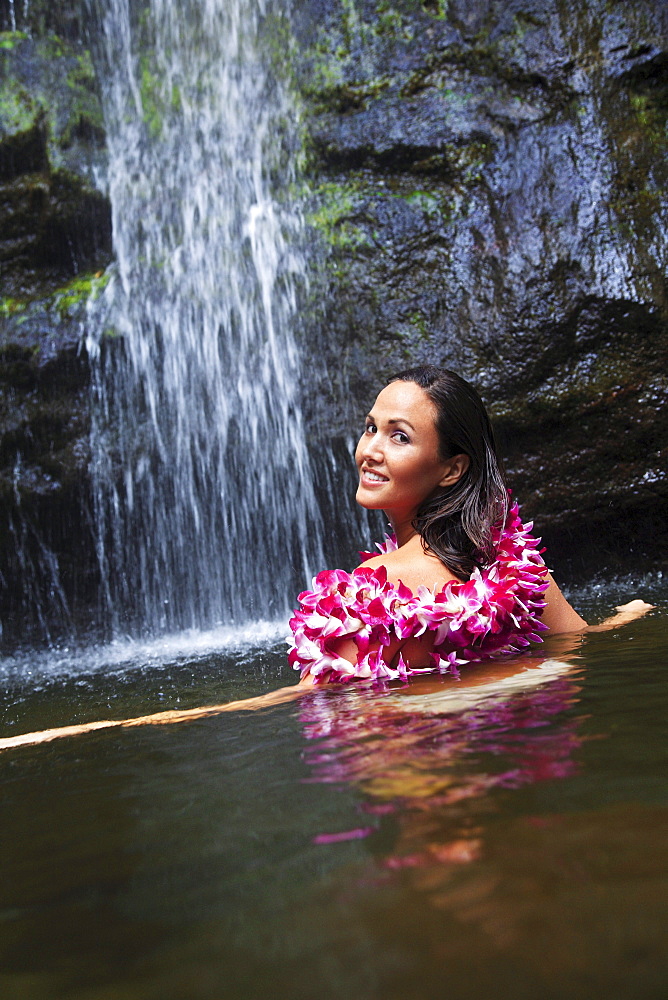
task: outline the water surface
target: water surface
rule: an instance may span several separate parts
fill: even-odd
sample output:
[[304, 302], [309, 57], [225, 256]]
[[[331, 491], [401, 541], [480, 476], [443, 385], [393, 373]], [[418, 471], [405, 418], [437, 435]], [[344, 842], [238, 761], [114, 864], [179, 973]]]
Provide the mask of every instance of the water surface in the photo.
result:
[[[651, 998], [663, 996], [668, 969], [666, 960], [668, 791], [665, 728], [667, 702], [665, 586], [652, 580], [645, 594], [660, 604], [650, 616], [615, 633], [593, 634], [570, 650], [555, 639], [519, 678], [466, 693], [452, 681], [381, 690], [324, 691], [254, 713], [228, 713], [179, 725], [106, 731], [2, 753], [0, 996], [6, 998], [101, 1000], [219, 1000], [223, 998], [485, 998], [498, 992], [522, 998]], [[2, 736], [70, 722], [227, 701], [291, 682], [278, 629], [268, 624], [256, 635], [183, 636], [170, 642], [28, 655], [3, 661]], [[577, 601], [591, 618], [623, 595], [590, 587]]]

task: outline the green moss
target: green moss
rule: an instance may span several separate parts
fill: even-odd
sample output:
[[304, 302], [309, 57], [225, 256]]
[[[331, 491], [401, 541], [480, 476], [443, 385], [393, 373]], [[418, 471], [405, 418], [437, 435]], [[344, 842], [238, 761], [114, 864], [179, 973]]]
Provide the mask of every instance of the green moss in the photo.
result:
[[349, 53], [357, 45], [368, 43], [373, 29], [361, 18], [356, 6], [355, 0], [341, 0], [343, 9], [341, 20], [346, 48]]
[[181, 90], [175, 83], [167, 93], [161, 75], [155, 72], [151, 63], [151, 52], [140, 55], [140, 90], [144, 120], [151, 136], [156, 139], [161, 134], [165, 117], [172, 112], [178, 110], [181, 105]]
[[52, 167], [59, 167], [63, 161], [62, 151], [70, 147], [75, 140], [103, 142], [104, 124], [95, 75], [90, 54], [86, 51], [78, 51], [68, 43], [55, 36], [38, 39], [25, 38], [17, 39], [25, 49], [16, 55], [13, 51], [0, 51], [0, 137], [27, 133], [40, 118], [45, 125], [49, 159]]
[[24, 133], [29, 131], [33, 127], [41, 109], [40, 103], [23, 87], [15, 80], [10, 77], [4, 81], [0, 89], [0, 136]]
[[8, 317], [23, 313], [27, 307], [27, 303], [10, 297], [7, 297], [0, 299], [0, 317]]
[[389, 0], [381, 0], [375, 7], [376, 17], [373, 29], [376, 34], [397, 34], [401, 31], [403, 24], [403, 19], [400, 13], [393, 8]]
[[375, 12], [376, 16], [372, 24], [372, 30], [375, 35], [393, 38], [402, 38], [410, 42], [414, 36], [414, 24], [392, 5], [389, 0], [381, 0], [376, 5]]
[[668, 133], [667, 129], [668, 103], [666, 92], [658, 89], [646, 90], [641, 81], [636, 91], [618, 96], [616, 103], [608, 108], [606, 116], [611, 136], [611, 145], [617, 168], [612, 188], [611, 207], [616, 217], [616, 227], [623, 237], [634, 242], [640, 247], [644, 247], [648, 236], [652, 237], [662, 208], [662, 193], [668, 181]]
[[56, 35], [50, 34], [41, 40], [40, 47], [42, 55], [48, 59], [59, 60], [70, 54], [69, 45]]
[[342, 60], [338, 53], [331, 53], [322, 46], [317, 46], [314, 51], [314, 57], [312, 61], [312, 69], [308, 82], [304, 88], [306, 95], [320, 95], [336, 89], [343, 85], [344, 79], [343, 75]]
[[61, 318], [65, 318], [84, 304], [98, 298], [110, 280], [110, 272], [96, 272], [96, 273], [79, 276], [55, 292], [52, 298], [53, 305], [59, 313]]
[[110, 281], [110, 272], [99, 271], [94, 273], [81, 274], [56, 290], [45, 298], [23, 299], [8, 296], [0, 299], [0, 318], [10, 319], [18, 326], [36, 316], [55, 311], [62, 320], [74, 318], [76, 313], [89, 301], [96, 301]]
[[408, 194], [398, 193], [392, 193], [392, 197], [400, 199], [423, 212], [425, 216], [430, 217], [439, 216], [441, 213], [441, 198], [436, 194], [432, 192], [421, 190], [415, 190]]
[[105, 133], [103, 114], [97, 91], [97, 83], [89, 52], [87, 52], [77, 58], [75, 65], [66, 75], [66, 83], [70, 92], [70, 103], [67, 121], [59, 137], [60, 147], [67, 148], [76, 136], [96, 139], [101, 142]]
[[309, 223], [323, 229], [329, 229], [338, 224], [347, 217], [351, 215], [354, 207], [356, 191], [354, 187], [333, 182], [325, 182], [318, 187], [314, 193], [318, 203], [318, 208], [309, 213], [307, 217]]
[[330, 246], [342, 249], [353, 249], [371, 245], [371, 239], [362, 226], [357, 223], [356, 217], [361, 208], [360, 187], [354, 182], [347, 184], [338, 184], [334, 182], [324, 182], [313, 193], [314, 208], [307, 212], [306, 219], [308, 224], [322, 233]]
[[[382, 66], [383, 37], [387, 34], [394, 36], [411, 37], [407, 21], [385, 0], [378, 0], [377, 9], [380, 13], [369, 23], [362, 18], [353, 0], [342, 0], [342, 14], [335, 27], [320, 27], [316, 41], [303, 60], [306, 70], [301, 77], [300, 88], [303, 94], [314, 103], [316, 109], [341, 111], [362, 106], [366, 100], [374, 98], [390, 84], [391, 78], [384, 73], [373, 72], [371, 66]], [[361, 53], [364, 57], [360, 65]]]
[[408, 321], [412, 329], [412, 331], [422, 338], [428, 335], [429, 331], [425, 317], [422, 312], [417, 311], [409, 316]]
[[8, 32], [0, 32], [0, 49], [9, 50], [13, 49], [17, 44], [29, 37], [27, 33], [22, 31], [10, 31]]
[[663, 145], [668, 141], [667, 122], [668, 107], [666, 105], [665, 100], [652, 95], [638, 93], [630, 95], [630, 104], [635, 116], [636, 122], [651, 143]]
[[423, 11], [432, 17], [438, 20], [444, 20], [447, 15], [449, 4], [449, 0], [420, 0], [420, 6]]
[[69, 88], [76, 91], [82, 88], [90, 92], [97, 93], [97, 85], [95, 73], [90, 54], [87, 50], [86, 52], [76, 57], [74, 65], [68, 72], [66, 76], [66, 82]]
[[290, 75], [299, 56], [297, 43], [292, 33], [290, 20], [282, 9], [268, 11], [263, 23], [262, 32], [262, 43], [264, 52], [268, 55], [270, 64], [274, 72], [282, 78]]
[[149, 66], [149, 57], [143, 53], [141, 57], [140, 80], [140, 89], [143, 113], [143, 117], [150, 133], [154, 138], [160, 134], [162, 127], [162, 117], [160, 93], [160, 82]]

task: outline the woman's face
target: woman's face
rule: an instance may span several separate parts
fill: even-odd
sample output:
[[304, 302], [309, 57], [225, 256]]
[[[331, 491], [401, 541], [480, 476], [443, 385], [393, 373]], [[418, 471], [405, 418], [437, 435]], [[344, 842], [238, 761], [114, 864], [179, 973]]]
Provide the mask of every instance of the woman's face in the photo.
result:
[[359, 484], [355, 500], [366, 509], [382, 509], [391, 515], [393, 521], [412, 520], [421, 503], [440, 485], [446, 485], [460, 477], [462, 471], [453, 472], [454, 459], [443, 460], [439, 453], [439, 442], [435, 422], [437, 415], [436, 407], [424, 390], [414, 382], [396, 381], [384, 388], [378, 396], [366, 420], [366, 428], [357, 446], [356, 461], [359, 472]]

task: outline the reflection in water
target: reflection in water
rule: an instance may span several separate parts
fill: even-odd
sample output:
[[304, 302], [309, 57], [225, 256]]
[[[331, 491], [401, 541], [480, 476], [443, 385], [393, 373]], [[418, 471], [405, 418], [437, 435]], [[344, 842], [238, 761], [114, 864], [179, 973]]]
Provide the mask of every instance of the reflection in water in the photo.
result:
[[[304, 754], [314, 782], [354, 784], [365, 795], [361, 808], [367, 816], [393, 816], [399, 832], [391, 854], [381, 862], [388, 869], [460, 865], [482, 856], [482, 816], [494, 807], [489, 794], [494, 789], [512, 789], [542, 781], [567, 778], [577, 771], [575, 753], [583, 739], [577, 732], [581, 719], [571, 712], [579, 694], [568, 663], [546, 660], [489, 682], [458, 689], [448, 682], [425, 693], [417, 684], [404, 691], [375, 692], [359, 690], [342, 693], [317, 692], [301, 706], [301, 719], [307, 739], [313, 742]], [[361, 825], [353, 830], [319, 834], [316, 844], [363, 837], [376, 830], [374, 826]]]

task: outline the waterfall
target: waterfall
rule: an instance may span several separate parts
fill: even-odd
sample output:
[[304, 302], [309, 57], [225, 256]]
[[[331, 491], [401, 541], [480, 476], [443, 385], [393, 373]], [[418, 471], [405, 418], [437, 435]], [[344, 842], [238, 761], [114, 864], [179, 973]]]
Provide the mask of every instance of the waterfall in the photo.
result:
[[322, 560], [320, 519], [313, 490], [299, 404], [300, 360], [294, 333], [298, 295], [307, 277], [300, 247], [301, 218], [289, 201], [297, 140], [288, 90], [271, 66], [262, 37], [284, 17], [284, 4], [273, 14], [262, 0], [88, 0], [99, 27], [98, 67], [109, 146], [108, 189], [112, 206], [116, 262], [104, 293], [90, 306], [88, 348], [94, 368], [93, 476], [99, 559], [104, 585], [103, 601], [114, 630], [132, 633], [162, 631], [273, 617], [283, 613]]

